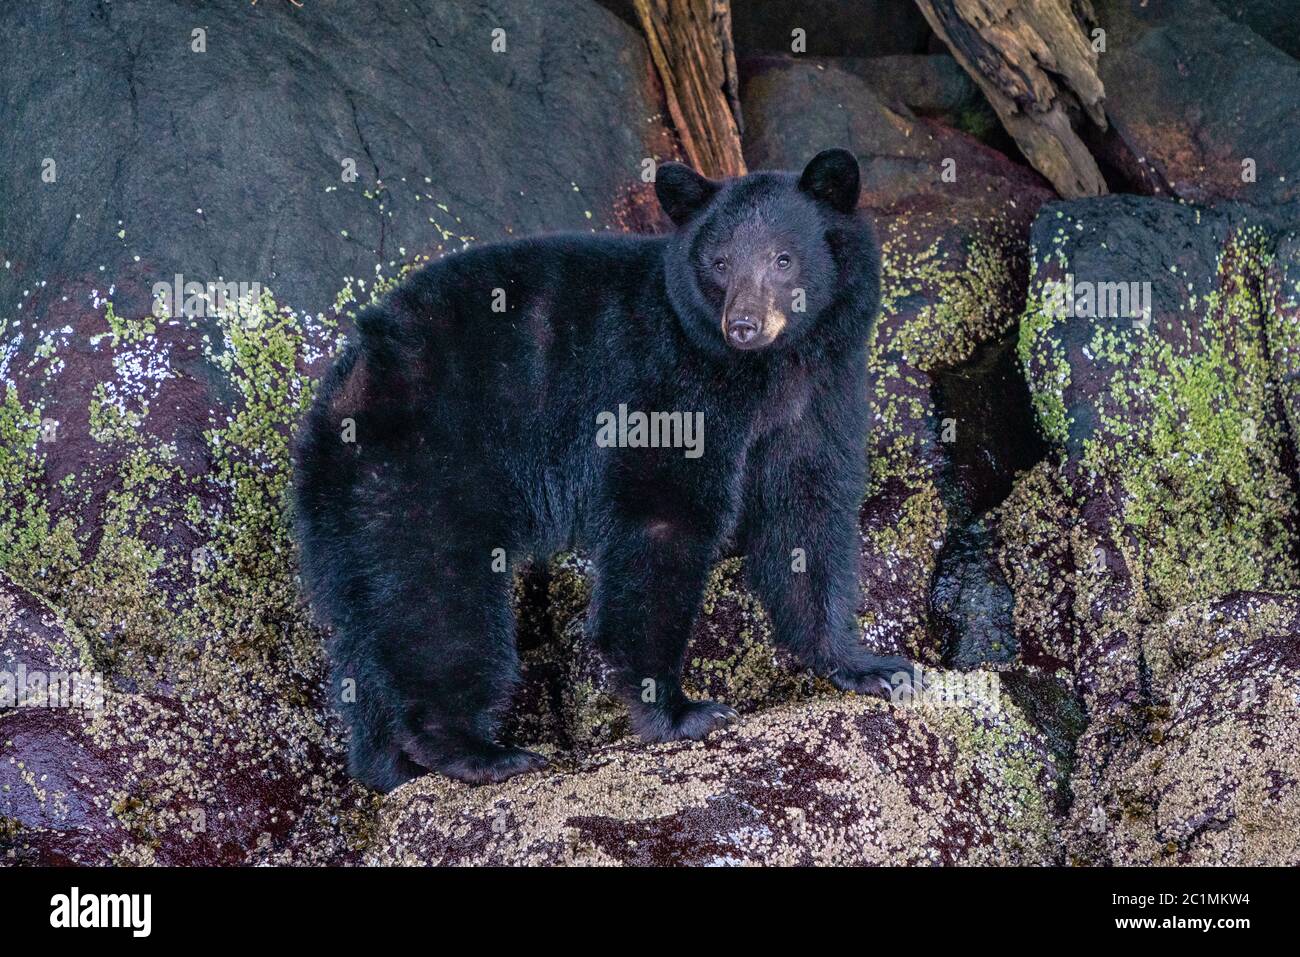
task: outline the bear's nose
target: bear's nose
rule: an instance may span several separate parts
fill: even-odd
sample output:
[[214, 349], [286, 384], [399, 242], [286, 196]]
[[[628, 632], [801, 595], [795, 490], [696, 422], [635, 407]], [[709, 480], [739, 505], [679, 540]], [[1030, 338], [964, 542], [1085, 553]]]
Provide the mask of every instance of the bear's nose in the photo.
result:
[[728, 337], [734, 344], [743, 346], [749, 343], [759, 334], [759, 323], [750, 315], [741, 315], [728, 320], [726, 332]]

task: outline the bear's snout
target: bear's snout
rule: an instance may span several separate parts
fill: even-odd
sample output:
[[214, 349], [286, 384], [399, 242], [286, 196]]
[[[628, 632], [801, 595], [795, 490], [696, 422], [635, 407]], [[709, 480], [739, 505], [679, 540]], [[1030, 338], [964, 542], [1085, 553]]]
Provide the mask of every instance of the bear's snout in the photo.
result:
[[769, 296], [757, 299], [739, 299], [725, 306], [722, 324], [722, 332], [727, 345], [738, 350], [751, 350], [764, 347], [774, 342], [786, 326], [786, 317], [774, 304]]
[[745, 348], [758, 337], [762, 324], [754, 317], [748, 314], [742, 314], [728, 317], [725, 326], [725, 331], [728, 342], [739, 348]]
[[783, 319], [776, 314], [769, 291], [760, 286], [742, 287], [730, 295], [724, 305], [722, 323], [722, 333], [728, 346], [741, 350], [756, 349], [771, 343], [784, 326]]

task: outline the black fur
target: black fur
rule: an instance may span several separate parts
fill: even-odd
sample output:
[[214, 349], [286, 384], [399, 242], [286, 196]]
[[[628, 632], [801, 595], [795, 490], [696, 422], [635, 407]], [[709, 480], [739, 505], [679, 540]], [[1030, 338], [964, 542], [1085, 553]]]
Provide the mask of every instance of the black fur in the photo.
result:
[[[698, 738], [736, 717], [725, 705], [687, 700], [678, 683], [684, 651], [711, 566], [732, 543], [745, 554], [749, 578], [773, 619], [776, 639], [841, 687], [880, 693], [908, 661], [869, 655], [858, 641], [858, 509], [865, 486], [868, 419], [866, 341], [878, 305], [879, 257], [870, 225], [854, 210], [859, 174], [850, 153], [827, 150], [801, 175], [765, 172], [717, 184], [673, 163], [662, 167], [656, 190], [679, 230], [667, 237], [559, 236], [479, 247], [430, 264], [357, 320], [359, 334], [327, 377], [303, 430], [298, 451], [297, 517], [305, 583], [320, 615], [332, 626], [336, 685], [355, 681], [355, 701], [343, 703], [351, 729], [351, 769], [360, 780], [385, 791], [430, 768], [468, 781], [492, 781], [541, 766], [540, 756], [497, 743], [494, 736], [518, 675], [511, 605], [513, 567], [579, 545], [591, 553], [597, 570], [591, 622], [596, 642], [619, 679], [639, 733], [651, 741]], [[704, 413], [704, 452], [694, 458], [681, 448], [599, 447], [597, 417], [622, 405], [631, 411]], [[503, 549], [511, 568], [493, 570], [495, 549]], [[355, 443], [342, 440], [347, 419], [355, 421]], [[494, 290], [504, 290], [504, 312], [493, 311]], [[803, 549], [807, 570], [794, 571], [796, 549]]]

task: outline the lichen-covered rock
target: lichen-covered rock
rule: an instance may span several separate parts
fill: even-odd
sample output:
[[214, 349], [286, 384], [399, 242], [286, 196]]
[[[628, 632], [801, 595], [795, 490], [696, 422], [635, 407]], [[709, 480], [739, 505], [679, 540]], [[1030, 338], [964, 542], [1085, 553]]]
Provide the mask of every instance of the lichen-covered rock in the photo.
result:
[[1300, 441], [1300, 237], [1291, 232], [1280, 239], [1266, 273], [1264, 320], [1273, 378], [1277, 385], [1293, 437]]
[[[1089, 700], [1117, 695], [1133, 700], [1140, 687], [1139, 636], [1145, 625], [1186, 604], [1243, 589], [1282, 590], [1298, 585], [1294, 445], [1278, 405], [1265, 333], [1265, 276], [1274, 251], [1271, 235], [1239, 214], [1207, 211], [1154, 199], [1112, 197], [1046, 206], [1033, 226], [1034, 275], [1019, 344], [1040, 424], [1057, 449], [1057, 465], [1034, 479], [1046, 500], [1006, 514], [1028, 551], [1006, 562], [1072, 593], [1074, 648], [1047, 637], [1047, 653], [1068, 662]], [[1036, 512], [1064, 516], [1064, 525], [1036, 535], [1026, 520]], [[1041, 624], [1065, 607], [1051, 599], [1022, 610]], [[1052, 292], [1068, 288], [1077, 314], [1068, 315]], [[1120, 293], [1136, 295], [1125, 315]], [[1149, 315], [1138, 311], [1149, 291]]]
[[1067, 833], [1072, 858], [1079, 863], [1297, 866], [1300, 858], [1300, 597], [1238, 592], [1220, 600], [1189, 605], [1144, 632], [1143, 643], [1152, 678], [1152, 701], [1119, 742], [1108, 727], [1092, 728], [1079, 743], [1086, 762], [1074, 779], [1074, 805]]
[[704, 741], [655, 746], [617, 745], [597, 751], [571, 766], [476, 789], [436, 777], [422, 778], [395, 792], [386, 804], [368, 861], [389, 864], [901, 864], [1054, 863], [1061, 852], [1053, 838], [1056, 763], [1041, 740], [1008, 701], [992, 700], [901, 707], [858, 697], [828, 698], [768, 710]]
[[[110, 303], [82, 319], [85, 346], [79, 351], [57, 338], [27, 361], [10, 365], [0, 425], [0, 562], [8, 575], [0, 602], [4, 669], [90, 671], [104, 686], [103, 702], [93, 707], [27, 701], [0, 711], [0, 816], [6, 820], [6, 854], [37, 863], [339, 863], [356, 855], [373, 815], [372, 797], [346, 779], [341, 730], [326, 702], [321, 633], [309, 623], [296, 586], [285, 507], [289, 468], [289, 432], [310, 393], [309, 365], [334, 341], [329, 326], [280, 309], [266, 296], [220, 316], [221, 341], [201, 342], [211, 381], [201, 392], [225, 397], [209, 407], [193, 403], [195, 382], [167, 356], [195, 325], [178, 319], [121, 320]], [[48, 416], [50, 396], [76, 395], [76, 376], [90, 368], [100, 373], [79, 415]], [[191, 396], [182, 414], [168, 397]]]
[[[1013, 616], [1020, 659], [1074, 691], [1086, 705], [1087, 727], [1071, 749], [1073, 810], [1065, 836], [1071, 860], [1081, 863], [1295, 863], [1297, 856], [1296, 676], [1298, 556], [1295, 437], [1288, 424], [1294, 309], [1290, 304], [1289, 247], [1242, 208], [1207, 210], [1156, 199], [1111, 197], [1045, 206], [1031, 232], [1035, 264], [1019, 346], [1040, 424], [1053, 446], [1050, 456], [1021, 478], [992, 516], [1001, 567], [1015, 595]], [[1124, 309], [1119, 286], [1134, 300]]]

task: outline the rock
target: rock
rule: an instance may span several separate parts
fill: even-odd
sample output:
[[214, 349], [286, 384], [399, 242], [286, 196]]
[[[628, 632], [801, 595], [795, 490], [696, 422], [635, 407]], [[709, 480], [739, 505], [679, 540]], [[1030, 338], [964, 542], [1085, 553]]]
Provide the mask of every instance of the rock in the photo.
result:
[[[1106, 764], [1094, 763], [1074, 780], [1075, 801], [1067, 833], [1075, 862], [1126, 865], [1294, 866], [1300, 862], [1300, 707], [1295, 690], [1300, 683], [1300, 608], [1295, 595], [1237, 592], [1218, 600], [1188, 605], [1145, 632], [1143, 642], [1152, 667], [1153, 701], [1123, 744], [1105, 743]], [[1080, 742], [1085, 751], [1095, 749], [1100, 732], [1092, 732]]]
[[1290, 233], [1280, 239], [1266, 273], [1264, 320], [1273, 378], [1278, 388], [1293, 438], [1300, 440], [1300, 237]]
[[[924, 52], [931, 36], [928, 26], [914, 4], [876, 0], [847, 4], [833, 0], [743, 0], [732, 5], [733, 35], [738, 54], [799, 52], [814, 56], [867, 56]], [[797, 51], [792, 48], [795, 30], [802, 30], [803, 49]]]
[[856, 864], [1051, 863], [1059, 856], [1051, 831], [1055, 796], [1055, 761], [1009, 701], [896, 707], [868, 698], [831, 698], [769, 710], [701, 743], [607, 747], [573, 766], [475, 789], [434, 776], [419, 779], [394, 792], [381, 815], [381, 831], [367, 860], [374, 864]]
[[[366, 283], [421, 254], [433, 255], [474, 242], [562, 229], [583, 231], [658, 222], [651, 188], [640, 179], [644, 158], [675, 158], [651, 64], [640, 33], [594, 3], [559, 0], [541, 6], [504, 3], [397, 10], [375, 1], [302, 13], [278, 2], [208, 10], [122, 1], [68, 12], [55, 3], [7, 9], [0, 23], [0, 85], [13, 92], [0, 107], [0, 125], [11, 133], [0, 148], [0, 161], [15, 173], [0, 184], [0, 207], [7, 210], [0, 246], [12, 266], [0, 272], [0, 316], [23, 302], [24, 317], [45, 315], [68, 279], [109, 287], [123, 316], [148, 312], [152, 285], [181, 273], [188, 280], [258, 282], [287, 304], [310, 314], [329, 307], [349, 276]], [[503, 29], [507, 52], [493, 52], [493, 29]]]
[[39, 671], [71, 688], [97, 689], [99, 693], [33, 700], [0, 706], [0, 861], [49, 865], [196, 864], [337, 864], [355, 861], [373, 823], [373, 798], [346, 778], [342, 762], [342, 729], [320, 706], [319, 691], [283, 663], [223, 659], [211, 649], [169, 687], [147, 694], [116, 691], [77, 649], [83, 640], [27, 590], [0, 578], [0, 645], [4, 650], [2, 675], [30, 676]]
[[1265, 38], [1219, 12], [1208, 0], [1133, 4], [1119, 0], [1103, 0], [1096, 5], [1100, 23], [1106, 28], [1107, 51], [1099, 56], [1100, 73], [1106, 89], [1105, 109], [1115, 133], [1096, 149], [1117, 175], [1140, 191], [1206, 203], [1233, 200], [1269, 207], [1285, 206], [1282, 218], [1294, 222], [1300, 207], [1300, 150], [1296, 143], [1293, 105], [1300, 97], [1300, 62], [1271, 46]]
[[[1091, 695], [1136, 695], [1139, 685], [1137, 642], [1143, 623], [1186, 604], [1245, 589], [1283, 590], [1297, 583], [1294, 447], [1277, 405], [1264, 333], [1262, 290], [1274, 239], [1244, 214], [1201, 210], [1160, 200], [1114, 197], [1096, 201], [1046, 206], [1032, 228], [1035, 272], [1019, 345], [1041, 424], [1063, 456], [1059, 488], [1074, 519], [1052, 535], [1070, 542], [1080, 645], [1072, 651], [1074, 672]], [[1119, 298], [1101, 306], [1112, 316], [1056, 316], [1044, 303], [1052, 283], [1070, 282], [1081, 305], [1092, 290], [1109, 299], [1104, 283], [1149, 283], [1151, 317], [1113, 316]]]
[[[1290, 369], [1290, 314], [1278, 311], [1289, 251], [1249, 208], [1202, 209], [1158, 199], [1117, 197], [1044, 206], [1031, 232], [1035, 268], [1019, 344], [1039, 421], [1054, 451], [1021, 479], [991, 519], [1002, 569], [1015, 597], [1013, 620], [1022, 659], [1072, 687], [1086, 707], [1087, 727], [1074, 746], [1071, 823], [1065, 838], [1077, 863], [1281, 863], [1295, 860], [1296, 771], [1294, 761], [1297, 552], [1296, 450], [1280, 397], [1278, 370]], [[1150, 312], [1128, 308], [1097, 283], [1149, 283]], [[1071, 282], [1074, 316], [1062, 313], [1053, 291]]]
[[1215, 5], [1228, 17], [1245, 25], [1274, 46], [1294, 57], [1300, 57], [1300, 30], [1298, 26], [1295, 5], [1275, 0], [1214, 0]]
[[24, 706], [0, 713], [0, 809], [10, 859], [39, 863], [346, 863], [365, 844], [374, 798], [346, 778], [342, 731], [327, 702], [322, 633], [311, 625], [299, 596], [284, 506], [289, 473], [289, 434], [311, 393], [311, 367], [325, 361], [337, 337], [333, 323], [280, 309], [266, 296], [202, 321], [218, 335], [206, 338], [199, 320], [120, 316], [108, 300], [67, 303], [61, 321], [24, 356], [6, 343], [6, 381], [0, 415], [0, 560], [16, 593], [0, 647], [18, 664], [74, 663], [101, 679], [106, 695], [101, 708]]
[[949, 54], [900, 54], [860, 58], [839, 57], [833, 62], [844, 70], [864, 79], [886, 104], [901, 104], [917, 116], [934, 119], [947, 126], [968, 134], [1005, 152], [1013, 142], [1004, 134], [996, 114], [972, 79]]
[[800, 169], [822, 144], [835, 144], [854, 150], [862, 169], [864, 205], [877, 210], [900, 204], [938, 209], [954, 202], [972, 214], [1005, 206], [1018, 198], [1030, 217], [1035, 204], [1051, 195], [1044, 181], [1033, 172], [956, 130], [916, 117], [899, 104], [889, 105], [855, 70], [852, 62], [771, 56], [747, 61], [741, 89], [745, 153], [750, 169]]

